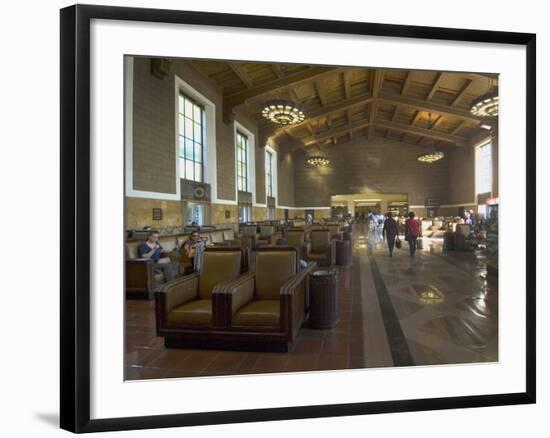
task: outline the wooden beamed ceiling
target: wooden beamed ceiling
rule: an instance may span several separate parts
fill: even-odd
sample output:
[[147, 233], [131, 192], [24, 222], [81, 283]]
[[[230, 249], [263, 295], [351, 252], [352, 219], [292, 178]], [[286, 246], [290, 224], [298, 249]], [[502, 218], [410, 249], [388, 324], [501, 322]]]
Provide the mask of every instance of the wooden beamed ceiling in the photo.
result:
[[[489, 73], [464, 73], [368, 68], [312, 66], [292, 64], [270, 64], [195, 60], [190, 63], [194, 68], [214, 81], [223, 96], [223, 115], [226, 122], [231, 122], [235, 110], [245, 113], [257, 121], [262, 139], [283, 138], [302, 147], [313, 145], [318, 141], [339, 144], [362, 135], [370, 139], [375, 135], [415, 145], [421, 145], [425, 138], [441, 145], [465, 146], [469, 144], [471, 138], [479, 134], [482, 125], [490, 125], [494, 122], [478, 118], [469, 112], [470, 105], [476, 98], [498, 88], [498, 75]], [[266, 100], [286, 97], [302, 105], [307, 119], [301, 124], [283, 127], [274, 125], [260, 117], [261, 105]]]

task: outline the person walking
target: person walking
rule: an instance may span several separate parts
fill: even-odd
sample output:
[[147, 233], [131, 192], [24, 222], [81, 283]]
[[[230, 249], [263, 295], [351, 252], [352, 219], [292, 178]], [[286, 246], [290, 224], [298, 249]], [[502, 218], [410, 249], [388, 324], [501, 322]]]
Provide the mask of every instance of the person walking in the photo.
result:
[[398, 233], [398, 226], [397, 222], [393, 218], [393, 212], [388, 212], [386, 216], [388, 216], [384, 222], [382, 231], [383, 239], [384, 237], [387, 241], [389, 252], [389, 256], [392, 257], [393, 251]]
[[405, 239], [409, 245], [409, 249], [410, 257], [414, 257], [417, 247], [417, 240], [421, 235], [421, 227], [419, 221], [415, 219], [415, 215], [413, 211], [408, 213], [409, 218], [405, 222]]

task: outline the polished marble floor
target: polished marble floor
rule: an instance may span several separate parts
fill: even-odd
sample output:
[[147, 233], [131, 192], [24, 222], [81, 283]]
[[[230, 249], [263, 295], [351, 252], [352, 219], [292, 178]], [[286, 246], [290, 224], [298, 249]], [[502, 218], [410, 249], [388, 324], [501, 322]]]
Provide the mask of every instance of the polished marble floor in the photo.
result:
[[407, 243], [390, 258], [385, 245], [376, 233], [369, 234], [365, 225], [359, 222], [354, 233], [352, 267], [339, 267], [339, 323], [335, 328], [328, 330], [316, 330], [306, 326], [302, 328], [289, 353], [245, 352], [164, 348], [163, 339], [155, 336], [154, 301], [127, 300], [126, 315], [125, 380], [183, 377], [309, 371], [379, 367], [451, 364], [498, 361], [498, 289], [495, 277], [488, 277], [483, 256], [469, 252], [443, 252], [441, 240], [424, 239], [425, 247], [412, 258], [408, 254]]

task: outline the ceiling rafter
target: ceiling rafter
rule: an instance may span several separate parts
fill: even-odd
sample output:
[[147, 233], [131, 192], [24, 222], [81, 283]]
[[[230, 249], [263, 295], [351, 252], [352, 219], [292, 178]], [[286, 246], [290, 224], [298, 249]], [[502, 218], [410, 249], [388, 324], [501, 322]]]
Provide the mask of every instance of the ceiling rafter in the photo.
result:
[[322, 107], [326, 105], [326, 96], [325, 91], [321, 82], [322, 81], [316, 80], [314, 83], [315, 88], [317, 96], [318, 96]]
[[[441, 132], [435, 132], [431, 130], [412, 126], [407, 124], [395, 123], [381, 121], [377, 121], [372, 123], [367, 120], [363, 120], [349, 125], [345, 125], [333, 128], [319, 134], [318, 140], [323, 141], [338, 136], [342, 136], [352, 131], [356, 131], [366, 128], [372, 128], [376, 127], [398, 131], [404, 133], [413, 134], [442, 141], [460, 146], [466, 146], [468, 143], [468, 138], [462, 137]], [[318, 136], [312, 135], [301, 139], [300, 142], [307, 146], [312, 144], [316, 144]], [[369, 129], [367, 135], [372, 131], [372, 129]]]
[[343, 76], [344, 94], [346, 100], [347, 100], [351, 98], [351, 88], [350, 79], [351, 73], [348, 69], [343, 72]]
[[277, 77], [277, 78], [281, 78], [284, 76], [282, 71], [281, 66], [280, 64], [271, 64], [271, 66], [274, 72]]
[[[329, 104], [328, 105], [306, 113], [306, 119], [310, 122], [314, 122], [328, 115], [352, 109], [359, 106], [366, 105], [373, 101], [372, 95], [368, 94], [357, 96], [351, 99]], [[271, 124], [267, 124], [259, 128], [264, 131], [269, 135], [275, 135], [284, 129], [284, 128]], [[300, 128], [301, 124], [296, 125], [292, 125], [290, 129]]]
[[473, 82], [473, 81], [469, 79], [467, 80], [466, 80], [464, 84], [459, 91], [457, 95], [451, 104], [451, 106], [454, 106], [458, 104], [462, 98], [463, 98]]
[[[413, 126], [420, 120], [422, 113], [422, 111], [421, 110], [417, 110], [416, 113], [411, 122], [410, 125]], [[397, 105], [396, 108], [398, 107]]]
[[449, 133], [452, 135], [456, 135], [458, 131], [465, 126], [465, 121], [463, 120]]
[[426, 101], [432, 100], [431, 99], [437, 91], [439, 87], [439, 85], [443, 77], [443, 72], [438, 72], [440, 73], [437, 73], [436, 77], [433, 82], [429, 92], [427, 96], [426, 97]]
[[440, 115], [436, 121], [432, 124], [431, 123], [430, 130], [436, 129], [435, 128], [441, 124], [444, 118], [444, 116]]
[[405, 95], [410, 87], [413, 74], [413, 70], [412, 72], [411, 70], [407, 72], [406, 76], [401, 89], [401, 95]]
[[378, 97], [379, 100], [396, 105], [406, 107], [411, 107], [417, 110], [456, 118], [468, 121], [478, 125], [482, 123], [489, 123], [467, 112], [448, 106], [433, 103], [417, 99], [410, 98], [388, 93], [380, 93]]
[[258, 85], [229, 95], [225, 95], [223, 101], [223, 112], [225, 121], [231, 121], [233, 108], [246, 102], [247, 100], [258, 99], [267, 94], [275, 94], [278, 92], [286, 91], [289, 87], [294, 87], [298, 85], [306, 83], [316, 79], [320, 79], [326, 76], [341, 72], [344, 69], [340, 67], [335, 68], [325, 67], [310, 67], [299, 72]]
[[250, 77], [249, 75], [241, 64], [234, 63], [232, 62], [228, 62], [227, 64], [232, 71], [244, 84], [248, 89], [252, 88], [254, 85], [253, 81]]
[[468, 143], [468, 139], [464, 137], [455, 136], [441, 132], [435, 132], [431, 130], [417, 127], [406, 124], [385, 122], [377, 121], [374, 125], [378, 127], [390, 128], [393, 130], [419, 135], [436, 139], [455, 144], [458, 146], [466, 146]]
[[[376, 113], [378, 108], [378, 96], [382, 87], [384, 79], [384, 70], [380, 69], [373, 69], [372, 74], [371, 93], [374, 99], [369, 106], [369, 121], [372, 125], [376, 117]], [[367, 137], [368, 139], [372, 138], [373, 130], [373, 126], [368, 126], [368, 132]]]

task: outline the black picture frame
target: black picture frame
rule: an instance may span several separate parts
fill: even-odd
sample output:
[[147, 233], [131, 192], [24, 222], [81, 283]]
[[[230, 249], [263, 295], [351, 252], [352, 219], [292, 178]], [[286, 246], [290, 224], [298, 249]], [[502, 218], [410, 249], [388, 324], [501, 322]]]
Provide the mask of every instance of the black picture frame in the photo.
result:
[[[198, 12], [104, 6], [74, 5], [61, 10], [60, 30], [61, 146], [61, 245], [60, 312], [61, 316], [60, 427], [76, 433], [276, 420], [463, 408], [535, 403], [536, 399], [536, 214], [536, 177], [535, 170], [536, 148], [536, 34], [351, 22]], [[120, 20], [298, 31], [446, 40], [450, 41], [500, 43], [526, 46], [526, 146], [527, 172], [526, 259], [526, 391], [515, 393], [358, 403], [243, 410], [120, 418], [90, 419], [90, 167], [90, 23], [92, 19]]]

